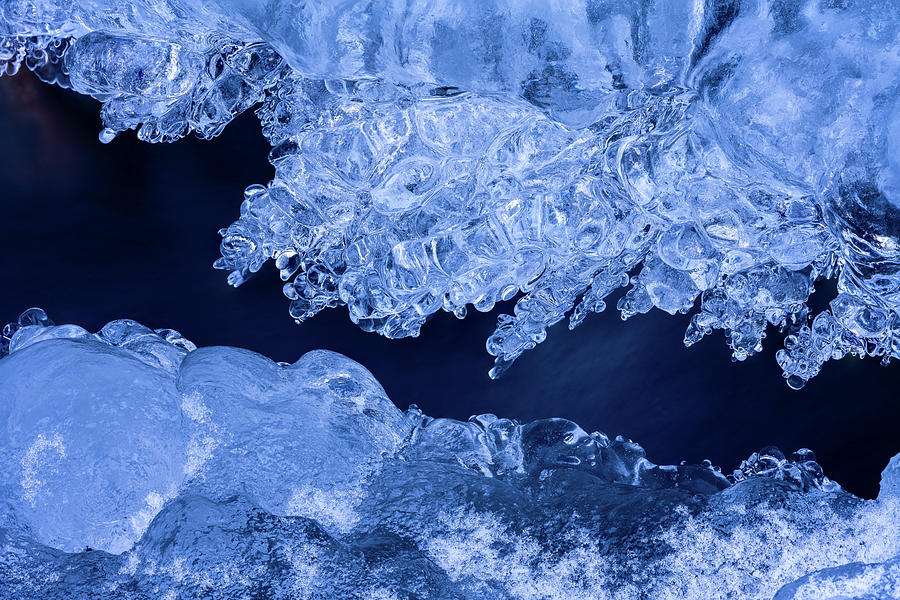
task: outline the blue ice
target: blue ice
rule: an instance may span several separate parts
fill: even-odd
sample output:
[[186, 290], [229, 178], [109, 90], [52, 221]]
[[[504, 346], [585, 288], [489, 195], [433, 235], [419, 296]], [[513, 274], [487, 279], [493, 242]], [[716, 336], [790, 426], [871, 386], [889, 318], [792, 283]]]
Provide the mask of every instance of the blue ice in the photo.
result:
[[[512, 315], [502, 315], [486, 349], [497, 358], [491, 376], [500, 376], [522, 352], [545, 340], [548, 327], [568, 317], [570, 329], [615, 297], [623, 319], [657, 308], [670, 312], [694, 312], [684, 343], [691, 344], [721, 328], [736, 361], [758, 352], [773, 327], [786, 337], [777, 359], [789, 384], [798, 389], [830, 359], [851, 356], [900, 357], [900, 14], [894, 0], [655, 0], [318, 2], [225, 0], [66, 0], [7, 0], [0, 8], [0, 73], [15, 73], [23, 63], [43, 78], [101, 100], [104, 143], [130, 128], [144, 141], [173, 141], [191, 132], [205, 139], [219, 134], [231, 119], [255, 105], [276, 172], [269, 184], [248, 186], [237, 221], [223, 229], [219, 267], [236, 286], [271, 259], [280, 271], [291, 314], [299, 322], [326, 308], [344, 305], [355, 324], [389, 337], [415, 336], [435, 311], [489, 310], [499, 301], [516, 299]], [[838, 290], [826, 310], [811, 314], [806, 300], [825, 280], [836, 280]]]
[[727, 475], [711, 464], [654, 465], [636, 441], [587, 432], [564, 418], [522, 423], [486, 414], [463, 421], [427, 417], [414, 406], [400, 411], [364, 367], [334, 352], [312, 351], [292, 364], [274, 362], [256, 353], [232, 347], [197, 348], [174, 330], [152, 330], [132, 320], [113, 321], [94, 334], [74, 325], [55, 326], [43, 312], [34, 308], [5, 329], [8, 355], [0, 359], [0, 459], [0, 597], [7, 599], [248, 599], [585, 599], [900, 599], [900, 455], [885, 470], [877, 500], [856, 499], [824, 475], [809, 449], [787, 456], [771, 447], [754, 454]]

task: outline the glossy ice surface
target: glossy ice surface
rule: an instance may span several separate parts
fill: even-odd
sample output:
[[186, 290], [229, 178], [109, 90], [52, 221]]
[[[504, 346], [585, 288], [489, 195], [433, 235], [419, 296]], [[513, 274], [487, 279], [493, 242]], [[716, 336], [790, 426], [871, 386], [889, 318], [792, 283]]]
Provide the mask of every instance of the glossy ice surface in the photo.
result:
[[43, 312], [33, 308], [6, 329], [10, 353], [0, 360], [0, 458], [7, 467], [0, 474], [0, 598], [151, 600], [191, 598], [440, 599], [758, 599], [899, 598], [900, 506], [898, 456], [885, 471], [878, 500], [861, 501], [827, 478], [808, 449], [787, 457], [773, 447], [754, 454], [727, 476], [711, 464], [667, 466], [651, 463], [637, 442], [585, 431], [565, 418], [522, 423], [482, 414], [465, 422], [427, 417], [414, 407], [401, 412], [365, 368], [338, 354], [314, 350], [293, 364], [275, 363], [253, 352], [229, 347], [196, 348], [173, 330], [152, 330], [130, 320], [113, 321], [94, 334], [74, 325], [54, 326]]
[[[487, 311], [498, 301], [518, 297], [513, 315], [502, 316], [487, 344], [497, 377], [566, 315], [574, 328], [619, 288], [631, 286], [617, 304], [624, 319], [649, 310], [696, 311], [684, 339], [689, 345], [722, 328], [737, 361], [758, 351], [771, 324], [787, 336], [777, 359], [791, 387], [800, 387], [830, 359], [856, 353], [888, 359], [900, 355], [900, 16], [894, 0], [656, 0], [319, 2], [226, 0], [9, 0], [0, 7], [0, 72], [15, 73], [23, 62], [42, 77], [103, 101], [103, 142], [130, 128], [146, 141], [172, 141], [188, 133], [213, 137], [236, 115], [256, 105], [276, 173], [271, 183], [247, 187], [239, 219], [222, 231], [222, 257], [216, 263], [236, 286], [272, 258], [280, 270], [293, 317], [299, 322], [326, 308], [345, 304], [354, 323], [390, 337], [416, 336], [429, 315], [444, 309], [463, 317], [469, 305]], [[824, 312], [811, 315], [806, 303], [817, 282], [836, 277], [838, 293]]]

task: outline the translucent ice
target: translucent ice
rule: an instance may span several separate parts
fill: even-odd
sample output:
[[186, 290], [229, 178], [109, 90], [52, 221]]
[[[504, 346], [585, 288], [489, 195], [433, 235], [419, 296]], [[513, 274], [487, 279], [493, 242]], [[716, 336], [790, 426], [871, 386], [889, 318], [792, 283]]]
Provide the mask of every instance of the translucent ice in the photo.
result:
[[[736, 360], [757, 353], [771, 325], [787, 335], [777, 359], [791, 387], [801, 387], [828, 360], [855, 353], [889, 359], [900, 355], [900, 19], [895, 0], [655, 0], [322, 2], [221, 0], [118, 0], [112, 3], [13, 0], [0, 7], [0, 72], [15, 73], [23, 61], [40, 76], [102, 100], [103, 142], [132, 127], [147, 141], [172, 141], [190, 132], [213, 137], [238, 113], [256, 105], [276, 173], [271, 183], [247, 187], [239, 219], [222, 231], [220, 267], [237, 286], [272, 258], [280, 271], [292, 316], [299, 322], [326, 308], [345, 304], [354, 323], [390, 337], [415, 336], [430, 315], [442, 309], [463, 317], [469, 305], [486, 311], [499, 301], [519, 297], [512, 315], [503, 315], [487, 344], [498, 375], [566, 315], [574, 328], [619, 288], [631, 286], [617, 304], [625, 319], [656, 307], [671, 313], [696, 310], [684, 340], [689, 345], [722, 328]], [[811, 315], [806, 303], [817, 282], [836, 278], [838, 294], [826, 311]]]
[[35, 539], [68, 552], [91, 547], [120, 552], [130, 547], [165, 500], [174, 494], [183, 476], [187, 438], [180, 429], [180, 398], [170, 372], [136, 357], [134, 352], [121, 351], [107, 342], [109, 332], [127, 326], [132, 337], [154, 335], [138, 324], [111, 323], [95, 337], [74, 329], [59, 328], [68, 339], [23, 340], [11, 357], [0, 361], [0, 381], [4, 382], [0, 407], [2, 454], [10, 459], [0, 473], [0, 485], [17, 508], [17, 514], [31, 525]]
[[693, 599], [899, 599], [900, 511], [895, 457], [885, 474], [879, 499], [864, 502], [827, 478], [808, 449], [788, 457], [772, 447], [753, 454], [728, 476], [712, 465], [655, 465], [636, 442], [585, 431], [569, 420], [553, 419], [524, 423], [482, 414], [465, 422], [427, 417], [413, 406], [401, 413], [365, 368], [337, 354], [315, 350], [293, 364], [275, 363], [253, 352], [225, 347], [196, 349], [173, 330], [150, 330], [130, 320], [113, 321], [95, 335], [73, 325], [54, 326], [42, 311], [32, 310], [7, 329], [10, 354], [0, 360], [0, 451], [5, 467], [0, 477], [0, 598], [61, 599], [366, 599]]

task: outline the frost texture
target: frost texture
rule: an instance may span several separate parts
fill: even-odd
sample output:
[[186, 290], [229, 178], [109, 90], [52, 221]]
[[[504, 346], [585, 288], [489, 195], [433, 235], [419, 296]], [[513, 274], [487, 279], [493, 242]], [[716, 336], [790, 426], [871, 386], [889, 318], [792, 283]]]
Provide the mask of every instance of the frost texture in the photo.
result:
[[900, 501], [896, 456], [885, 472], [878, 500], [860, 501], [826, 478], [808, 449], [787, 457], [771, 447], [753, 455], [728, 477], [711, 465], [654, 465], [635, 441], [587, 432], [563, 418], [524, 423], [482, 414], [464, 422], [426, 417], [415, 406], [400, 412], [365, 368], [338, 354], [314, 350], [292, 364], [276, 363], [249, 351], [225, 347], [197, 348], [172, 330], [152, 330], [130, 320], [113, 321], [94, 334], [72, 325], [57, 326], [35, 308], [5, 329], [9, 354], [0, 360], [0, 460], [0, 597], [22, 599], [176, 600], [181, 598], [238, 599], [591, 599], [899, 599]]
[[[770, 324], [787, 334], [777, 359], [790, 385], [800, 387], [830, 359], [848, 355], [900, 357], [900, 17], [894, 0], [598, 0], [552, 3], [511, 0], [419, 2], [316, 2], [221, 0], [91, 1], [11, 0], [1, 7], [0, 72], [14, 73], [23, 61], [40, 76], [103, 100], [103, 142], [131, 127], [147, 141], [171, 141], [190, 132], [213, 137], [236, 115], [261, 101], [257, 113], [272, 147], [273, 181], [247, 188], [240, 218], [222, 232], [222, 258], [216, 263], [236, 286], [272, 258], [281, 272], [292, 315], [299, 322], [326, 308], [345, 304], [354, 323], [390, 337], [417, 335], [426, 318], [441, 308], [462, 317], [470, 304], [480, 311], [518, 295], [513, 315], [503, 315], [488, 342], [496, 377], [568, 314], [574, 328], [618, 288], [631, 286], [617, 304], [624, 318], [658, 307], [671, 313], [696, 310], [684, 340], [689, 345], [722, 328], [737, 361], [758, 352]], [[836, 278], [838, 292], [827, 310], [813, 316], [805, 305], [817, 282]]]

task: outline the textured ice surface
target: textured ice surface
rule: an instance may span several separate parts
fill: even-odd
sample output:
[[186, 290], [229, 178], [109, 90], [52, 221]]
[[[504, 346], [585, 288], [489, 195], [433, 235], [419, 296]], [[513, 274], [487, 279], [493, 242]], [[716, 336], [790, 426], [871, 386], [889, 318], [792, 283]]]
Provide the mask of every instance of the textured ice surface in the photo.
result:
[[[428, 316], [441, 309], [463, 316], [470, 304], [480, 311], [518, 295], [513, 315], [502, 316], [487, 345], [499, 376], [516, 357], [545, 338], [547, 327], [569, 316], [573, 328], [617, 289], [631, 286], [617, 304], [624, 318], [656, 308], [695, 313], [684, 339], [689, 345], [722, 328], [737, 361], [758, 351], [770, 325], [787, 335], [777, 359], [792, 387], [801, 387], [827, 360], [851, 354], [890, 358], [900, 355], [900, 17], [895, 0], [464, 0], [377, 2], [325, 2], [222, 0], [8, 0], [0, 6], [0, 72], [15, 73], [23, 61], [40, 76], [102, 100], [103, 142], [130, 128], [147, 141], [173, 141], [189, 132], [213, 137], [236, 115], [256, 104], [276, 174], [270, 183], [247, 188], [239, 219], [223, 231], [221, 267], [236, 286], [272, 258], [280, 271], [292, 316], [300, 322], [327, 307], [346, 305], [353, 322], [390, 337], [417, 335]], [[817, 281], [837, 279], [837, 294], [827, 310], [811, 315], [806, 303]]]
[[414, 407], [400, 412], [365, 368], [338, 354], [314, 350], [292, 364], [276, 363], [249, 351], [226, 347], [196, 348], [172, 330], [151, 330], [129, 320], [114, 321], [94, 335], [76, 326], [54, 326], [41, 311], [32, 310], [6, 329], [9, 354], [0, 360], [0, 459], [0, 599], [176, 600], [181, 598], [354, 599], [698, 600], [900, 598], [900, 491], [896, 456], [885, 473], [878, 500], [863, 501], [826, 478], [808, 449], [787, 457], [772, 447], [752, 455], [728, 476], [710, 465], [653, 465], [636, 442], [587, 432], [563, 418], [523, 423], [482, 414], [466, 422], [429, 418]]

